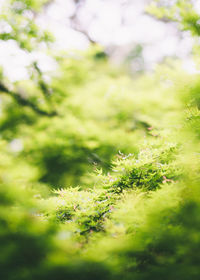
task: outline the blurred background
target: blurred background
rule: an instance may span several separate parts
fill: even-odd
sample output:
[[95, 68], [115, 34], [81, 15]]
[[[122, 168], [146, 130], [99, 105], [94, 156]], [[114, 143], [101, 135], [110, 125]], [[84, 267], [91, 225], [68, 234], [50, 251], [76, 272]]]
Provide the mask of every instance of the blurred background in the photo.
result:
[[[99, 43], [103, 48], [105, 53], [113, 63], [123, 65], [133, 73], [138, 73], [144, 71], [150, 71], [154, 69], [156, 63], [161, 62], [167, 57], [180, 58], [183, 60], [183, 66], [190, 72], [196, 71], [194, 65], [190, 57], [192, 46], [192, 40], [188, 32], [179, 32], [177, 28], [177, 24], [164, 19], [160, 21], [146, 13], [146, 6], [152, 1], [146, 0], [54, 0], [46, 2], [41, 13], [37, 14], [29, 12], [25, 15], [30, 19], [34, 19], [42, 30], [47, 29], [53, 34], [55, 41], [50, 47], [56, 52], [63, 50], [84, 50], [88, 48], [90, 44]], [[14, 41], [10, 40], [6, 42], [0, 42], [0, 63], [4, 68], [5, 73], [13, 80], [18, 80], [27, 76], [26, 68], [36, 57], [40, 66], [43, 71], [54, 70], [56, 66], [55, 62], [47, 56], [44, 44], [41, 44], [40, 48], [29, 54], [20, 50]], [[9, 31], [9, 25], [4, 22], [0, 22], [0, 32], [5, 31]], [[196, 11], [200, 11], [200, 1], [194, 1]], [[174, 1], [163, 1], [162, 5], [172, 5]], [[0, 6], [1, 8], [6, 0], [0, 0]], [[16, 8], [20, 3], [15, 2]]]
[[[170, 75], [162, 67], [155, 76], [151, 76], [161, 64], [174, 68], [176, 63], [191, 74], [197, 72], [191, 56], [195, 40], [187, 29], [180, 31], [179, 21], [163, 17], [159, 19], [146, 9], [152, 2], [147, 0], [11, 0], [0, 0], [1, 13], [0, 18], [0, 105], [1, 113], [0, 117], [1, 137], [11, 158], [12, 167], [6, 167], [14, 172], [12, 178], [30, 184], [54, 188], [80, 185], [86, 187], [95, 184], [92, 173], [97, 167], [106, 172], [111, 171], [113, 158], [119, 153], [138, 155], [141, 146], [146, 140], [154, 138], [166, 127], [166, 131], [175, 125], [177, 101], [170, 91], [165, 98], [165, 90], [173, 86], [174, 82]], [[174, 1], [159, 1], [158, 6], [169, 10], [173, 7]], [[197, 14], [200, 10], [200, 1], [195, 1], [194, 6]]]
[[0, 278], [7, 280], [61, 280], [65, 279], [88, 280], [131, 280], [161, 279], [166, 280], [200, 280], [200, 193], [199, 189], [200, 175], [200, 82], [198, 68], [200, 64], [200, 0], [39, 0], [0, 0], [0, 249]]

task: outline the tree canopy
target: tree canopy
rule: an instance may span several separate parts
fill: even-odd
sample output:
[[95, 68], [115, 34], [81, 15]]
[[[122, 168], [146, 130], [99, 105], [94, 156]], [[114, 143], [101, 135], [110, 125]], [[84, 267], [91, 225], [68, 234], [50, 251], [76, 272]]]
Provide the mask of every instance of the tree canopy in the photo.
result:
[[[24, 0], [10, 0], [5, 2], [0, 17], [0, 40], [6, 42], [10, 40], [19, 48], [29, 55], [43, 47], [57, 65], [56, 71], [47, 74], [42, 70], [37, 60], [33, 60], [27, 69], [29, 78], [11, 82], [2, 69], [0, 76], [0, 159], [0, 275], [3, 280], [19, 280], [109, 279], [140, 280], [151, 279], [176, 280], [199, 279], [200, 219], [199, 161], [200, 119], [199, 73], [189, 74], [181, 68], [181, 61], [174, 59], [168, 59], [158, 66], [154, 72], [131, 76], [124, 68], [113, 65], [101, 46], [93, 42], [86, 52], [76, 51], [55, 54], [51, 48], [53, 38], [49, 32], [38, 28], [35, 18], [50, 1]], [[199, 21], [200, 17], [192, 1], [162, 1], [155, 0], [148, 6], [146, 11], [160, 20], [177, 22], [181, 32], [188, 31], [194, 38], [194, 47], [193, 58], [198, 68], [199, 36], [200, 32]]]

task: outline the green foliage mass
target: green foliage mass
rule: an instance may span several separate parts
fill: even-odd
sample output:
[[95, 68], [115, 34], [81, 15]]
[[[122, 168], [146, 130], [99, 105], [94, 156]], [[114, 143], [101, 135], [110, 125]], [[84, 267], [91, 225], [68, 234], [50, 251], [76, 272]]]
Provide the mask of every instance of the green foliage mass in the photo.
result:
[[[10, 280], [81, 279], [113, 280], [178, 279], [184, 280], [191, 279], [198, 280], [200, 276], [200, 203], [199, 176], [200, 160], [199, 156], [200, 120], [199, 74], [189, 75], [182, 70], [179, 62], [171, 61], [157, 67], [156, 72], [132, 78], [126, 72], [111, 65], [99, 46], [94, 46], [85, 53], [56, 54], [57, 71], [47, 82], [36, 61], [30, 68], [30, 80], [12, 83], [2, 73], [0, 77], [1, 110], [0, 123], [0, 275], [2, 279]], [[10, 19], [23, 21], [27, 11], [38, 13], [45, 1], [24, 1], [8, 1], [8, 13], [0, 18], [12, 27], [6, 36], [4, 31], [0, 36], [1, 40], [15, 40], [21, 49], [32, 50], [29, 46], [29, 42], [43, 42], [39, 29], [29, 20], [25, 26], [34, 30], [29, 33], [18, 25], [11, 25]], [[149, 10], [161, 18], [166, 17], [180, 22], [184, 29], [191, 31], [196, 36], [200, 35], [196, 25], [197, 13], [189, 1], [173, 1], [172, 5], [166, 7], [166, 1], [154, 1]], [[168, 14], [169, 9], [176, 12]]]

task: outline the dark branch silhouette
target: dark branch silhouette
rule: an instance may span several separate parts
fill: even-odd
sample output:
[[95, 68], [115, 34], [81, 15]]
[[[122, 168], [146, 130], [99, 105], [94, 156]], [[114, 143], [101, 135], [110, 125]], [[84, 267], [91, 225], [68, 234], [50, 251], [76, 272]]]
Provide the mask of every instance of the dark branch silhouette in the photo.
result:
[[72, 28], [76, 31], [82, 33], [88, 40], [91, 44], [96, 44], [97, 42], [91, 38], [91, 37], [86, 29], [82, 27], [81, 23], [79, 21], [79, 16], [78, 18], [79, 12], [85, 3], [85, 0], [74, 0], [76, 7], [74, 12], [72, 16], [71, 15], [70, 20], [71, 28]]
[[58, 113], [54, 111], [50, 112], [45, 111], [41, 109], [35, 104], [29, 100], [23, 97], [18, 93], [14, 92], [10, 90], [1, 82], [0, 83], [0, 92], [4, 93], [10, 96], [20, 105], [31, 108], [34, 112], [40, 115], [46, 116], [50, 117], [58, 115], [56, 114]]
[[38, 79], [38, 85], [40, 88], [45, 98], [50, 96], [51, 94], [51, 90], [48, 85], [44, 82], [43, 75], [43, 74], [40, 68], [39, 67], [37, 62], [36, 61], [33, 63], [33, 67], [36, 73], [37, 73]]

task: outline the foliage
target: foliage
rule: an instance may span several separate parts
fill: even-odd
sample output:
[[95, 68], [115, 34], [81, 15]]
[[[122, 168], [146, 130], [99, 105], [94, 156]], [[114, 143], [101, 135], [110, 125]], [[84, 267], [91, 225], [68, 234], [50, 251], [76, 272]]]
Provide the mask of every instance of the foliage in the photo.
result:
[[28, 0], [20, 0], [16, 1], [14, 0], [5, 1], [7, 2], [0, 16], [0, 23], [3, 27], [0, 35], [0, 39], [5, 41], [10, 40], [14, 40], [18, 44], [20, 48], [28, 51], [35, 50], [38, 46], [39, 43], [43, 42], [47, 42], [52, 40], [51, 35], [46, 31], [41, 31], [38, 27], [33, 20], [35, 13], [39, 12], [39, 11], [47, 0], [42, 1]]
[[185, 31], [190, 31], [193, 36], [200, 36], [199, 15], [198, 13], [195, 9], [195, 7], [192, 0], [179, 0], [171, 1], [153, 0], [149, 6], [147, 8], [147, 12], [153, 14], [160, 19], [166, 20], [170, 20], [174, 21], [178, 23], [180, 28]]
[[[102, 51], [99, 46], [94, 46], [85, 53], [73, 53], [53, 56], [58, 65], [57, 73], [53, 75], [48, 83], [44, 80], [44, 76], [36, 62], [32, 66], [29, 80], [12, 83], [2, 73], [0, 83], [1, 98], [0, 135], [0, 247], [0, 274], [2, 279], [15, 280], [88, 279], [139, 279], [199, 279], [200, 218], [199, 167], [199, 78], [197, 74], [190, 75], [181, 70], [179, 63], [172, 61], [158, 67], [155, 73], [138, 76], [134, 80], [122, 70], [114, 68], [105, 56], [100, 55]], [[26, 9], [37, 12], [43, 6], [37, 1], [9, 1], [9, 13], [4, 20], [9, 22], [10, 14], [22, 21]], [[193, 26], [188, 24], [185, 9], [190, 10], [188, 17], [196, 12], [188, 1], [175, 1], [169, 8], [177, 12], [170, 14], [175, 21], [178, 8], [181, 25], [198, 35]], [[28, 48], [32, 35], [36, 43], [43, 41], [36, 27], [36, 33], [27, 34], [27, 30], [22, 30], [23, 40], [18, 35], [19, 30], [10, 29], [8, 36], [0, 36], [4, 41], [9, 37], [16, 41], [21, 48]], [[157, 0], [152, 8], [166, 17], [166, 9]]]

